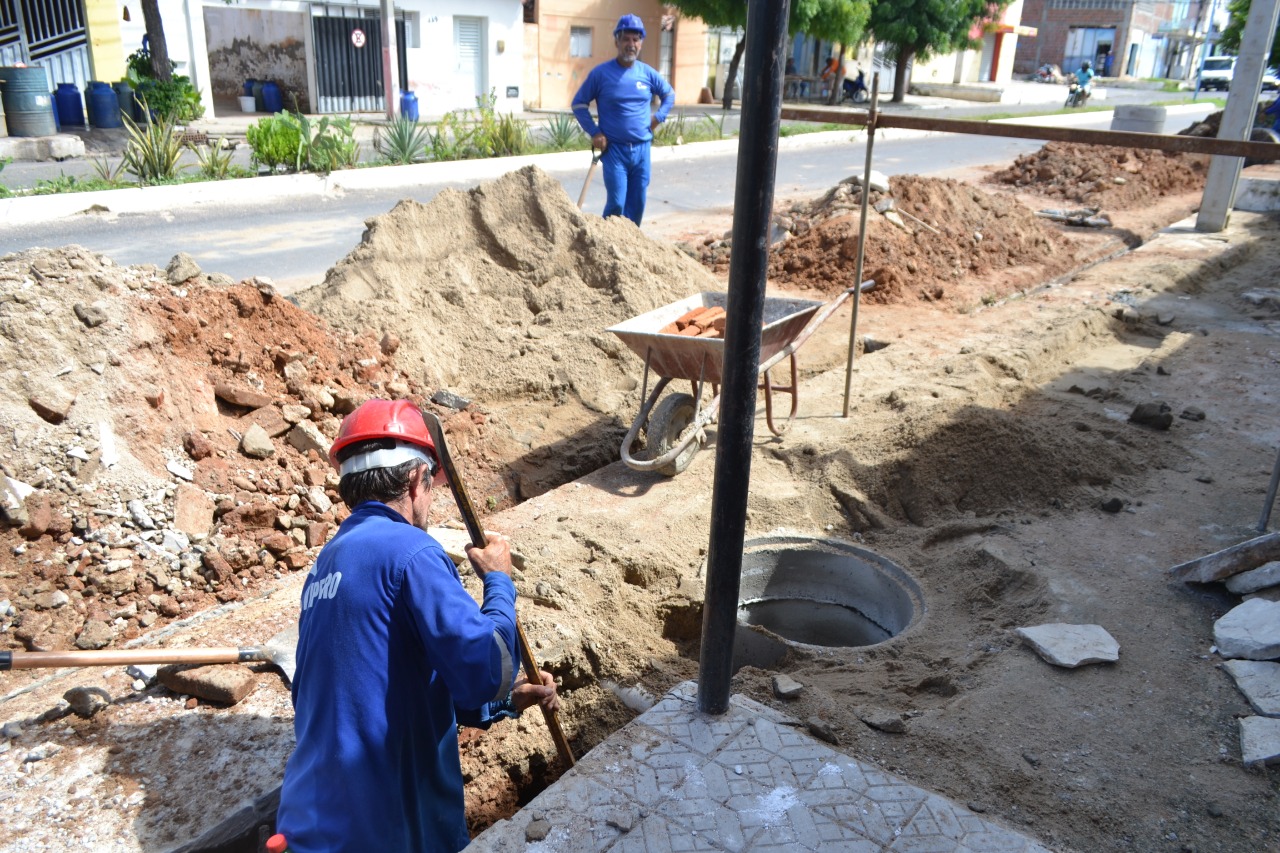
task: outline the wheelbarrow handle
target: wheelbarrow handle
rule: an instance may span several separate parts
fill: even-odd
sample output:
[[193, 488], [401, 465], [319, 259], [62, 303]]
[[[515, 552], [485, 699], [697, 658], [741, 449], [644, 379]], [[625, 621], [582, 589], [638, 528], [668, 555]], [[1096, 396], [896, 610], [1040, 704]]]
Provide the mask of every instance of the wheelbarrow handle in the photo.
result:
[[759, 366], [759, 372], [763, 373], [777, 364], [783, 359], [795, 353], [804, 342], [856, 291], [865, 292], [874, 288], [877, 283], [873, 280], [867, 280], [858, 285], [852, 285], [847, 288], [835, 299], [825, 304], [810, 320], [792, 341]]

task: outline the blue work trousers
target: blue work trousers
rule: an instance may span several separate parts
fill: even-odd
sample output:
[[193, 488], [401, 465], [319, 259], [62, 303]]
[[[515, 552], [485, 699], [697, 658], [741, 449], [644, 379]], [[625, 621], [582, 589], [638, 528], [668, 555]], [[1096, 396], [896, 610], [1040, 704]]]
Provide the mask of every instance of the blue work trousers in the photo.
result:
[[626, 143], [609, 141], [601, 159], [601, 163], [607, 195], [603, 217], [624, 215], [640, 226], [646, 203], [647, 189], [650, 179], [650, 142]]

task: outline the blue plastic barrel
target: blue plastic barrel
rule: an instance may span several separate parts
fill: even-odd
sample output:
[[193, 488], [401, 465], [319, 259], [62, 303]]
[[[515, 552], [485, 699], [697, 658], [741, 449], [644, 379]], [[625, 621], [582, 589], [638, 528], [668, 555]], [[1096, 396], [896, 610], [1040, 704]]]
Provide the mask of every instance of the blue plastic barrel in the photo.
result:
[[267, 81], [263, 84], [262, 91], [262, 100], [265, 112], [272, 114], [278, 113], [283, 110], [283, 98], [282, 93], [278, 85], [273, 81]]
[[242, 96], [249, 97], [254, 95], [253, 87], [257, 80], [253, 78], [249, 78], [245, 80], [242, 89]]
[[90, 84], [89, 101], [92, 105], [90, 111], [95, 126], [101, 128], [117, 128], [122, 126], [119, 109], [119, 102], [115, 91], [109, 84], [99, 81], [95, 81]]
[[55, 93], [55, 102], [59, 124], [63, 126], [85, 126], [85, 119], [83, 104], [79, 88], [73, 83], [59, 83]]
[[44, 66], [30, 67], [0, 67], [0, 90], [10, 135], [17, 137], [31, 137], [50, 136], [57, 132], [56, 116], [54, 110], [54, 99], [50, 92], [48, 79]]
[[92, 93], [95, 85], [99, 85], [101, 81], [95, 81], [91, 80], [87, 82], [84, 92], [84, 96], [85, 114], [87, 125], [96, 127], [98, 123], [95, 111], [97, 105], [93, 102]]
[[401, 93], [400, 106], [400, 113], [403, 118], [416, 122], [419, 118], [419, 106], [417, 97], [415, 93], [411, 91], [404, 91]]

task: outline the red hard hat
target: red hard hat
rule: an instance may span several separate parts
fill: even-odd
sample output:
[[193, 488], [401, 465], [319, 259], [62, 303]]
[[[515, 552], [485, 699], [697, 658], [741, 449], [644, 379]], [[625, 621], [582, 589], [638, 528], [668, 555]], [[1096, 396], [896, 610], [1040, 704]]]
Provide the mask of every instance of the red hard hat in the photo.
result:
[[[337, 437], [329, 451], [329, 459], [332, 465], [341, 471], [338, 455], [341, 450], [356, 443], [376, 439], [397, 439], [397, 446], [414, 446], [428, 450], [435, 463], [435, 446], [418, 408], [408, 400], [393, 401], [377, 399], [371, 399], [362, 404], [353, 412], [344, 418]], [[403, 458], [379, 464], [371, 464], [363, 467], [387, 467], [410, 459], [414, 456], [410, 454]]]

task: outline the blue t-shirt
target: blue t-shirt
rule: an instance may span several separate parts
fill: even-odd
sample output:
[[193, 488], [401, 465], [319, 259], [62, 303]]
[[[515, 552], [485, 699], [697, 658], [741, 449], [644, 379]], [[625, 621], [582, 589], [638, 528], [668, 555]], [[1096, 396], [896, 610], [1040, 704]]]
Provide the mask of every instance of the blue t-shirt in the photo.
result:
[[[652, 140], [650, 106], [655, 95], [661, 99], [661, 105], [652, 116], [663, 122], [674, 104], [674, 90], [653, 68], [637, 60], [628, 68], [615, 59], [598, 65], [591, 71], [573, 99], [572, 109], [584, 131], [591, 137], [602, 132], [609, 142], [638, 143]], [[596, 101], [599, 125], [592, 119], [589, 107], [592, 101]]]
[[508, 576], [494, 572], [484, 576], [484, 602], [478, 606], [462, 585], [457, 569], [437, 542], [383, 503], [359, 504], [321, 552], [303, 587], [295, 675], [292, 687], [297, 745], [286, 767], [277, 822], [293, 853], [352, 851], [458, 851], [468, 844], [456, 726], [459, 716], [469, 724], [486, 725], [492, 717], [488, 704], [506, 697], [513, 686], [516, 666], [515, 588]]

